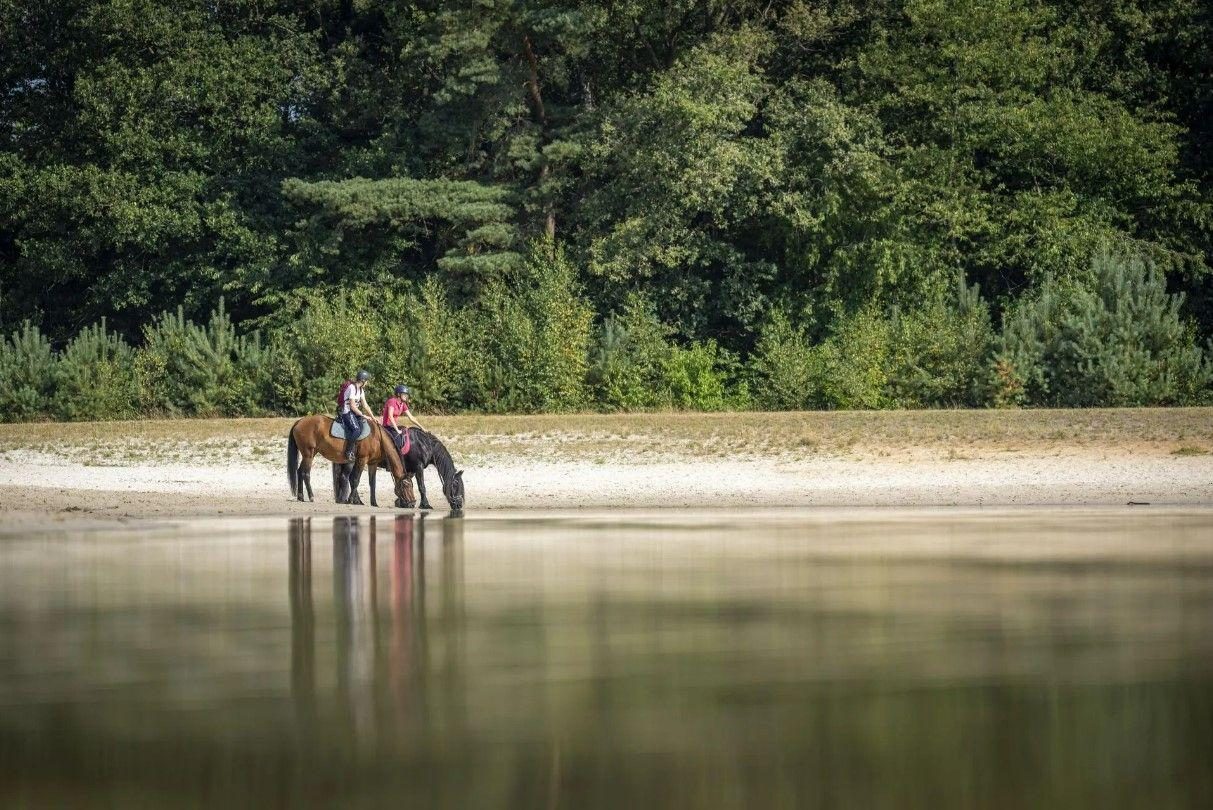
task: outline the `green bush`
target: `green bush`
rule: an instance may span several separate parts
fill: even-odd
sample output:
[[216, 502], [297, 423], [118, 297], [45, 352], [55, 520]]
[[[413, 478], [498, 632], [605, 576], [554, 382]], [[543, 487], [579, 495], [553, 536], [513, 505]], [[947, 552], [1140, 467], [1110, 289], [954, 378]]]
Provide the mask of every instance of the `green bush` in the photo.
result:
[[0, 337], [0, 421], [23, 421], [47, 415], [51, 412], [56, 360], [50, 343], [37, 327], [27, 322], [8, 337]]
[[815, 384], [817, 358], [810, 347], [805, 332], [793, 324], [785, 311], [777, 308], [763, 326], [755, 351], [749, 361], [753, 380], [754, 399], [760, 407], [772, 410], [796, 410], [810, 407]]
[[411, 370], [405, 381], [414, 387], [414, 400], [421, 409], [441, 412], [469, 406], [470, 381], [477, 376], [472, 368], [480, 359], [478, 342], [469, 333], [467, 314], [451, 307], [440, 282], [435, 277], [429, 277], [420, 285], [415, 303], [405, 305], [412, 316], [408, 326], [413, 351]]
[[758, 404], [771, 409], [825, 408], [864, 409], [895, 407], [948, 407], [979, 404], [984, 394], [986, 369], [993, 337], [988, 308], [976, 289], [959, 285], [955, 296], [942, 296], [927, 306], [904, 312], [896, 310], [888, 316], [872, 305], [837, 319], [829, 338], [811, 347], [804, 330], [793, 324], [784, 311], [775, 311], [764, 327], [750, 363]]
[[890, 325], [891, 353], [888, 370], [888, 400], [899, 407], [916, 408], [979, 406], [987, 403], [987, 370], [993, 348], [994, 336], [988, 307], [976, 286], [968, 287], [960, 280], [954, 297], [937, 299], [926, 307], [903, 314], [895, 313]]
[[855, 314], [842, 318], [830, 338], [813, 349], [814, 358], [810, 365], [813, 404], [817, 407], [832, 409], [875, 409], [893, 405], [887, 389], [891, 368], [892, 336], [889, 322], [873, 307], [866, 307]]
[[588, 378], [595, 404], [608, 410], [636, 410], [669, 407], [673, 404], [667, 376], [671, 348], [668, 342], [670, 329], [660, 322], [651, 302], [637, 295], [630, 295], [621, 310], [607, 317], [597, 330], [589, 362]]
[[58, 417], [68, 420], [85, 420], [128, 419], [137, 415], [140, 396], [134, 361], [136, 352], [118, 335], [109, 331], [104, 320], [85, 329], [65, 347], [56, 364], [55, 382], [56, 386], [55, 411]]
[[301, 296], [285, 310], [296, 315], [286, 326], [271, 331], [269, 369], [271, 400], [276, 410], [288, 413], [334, 413], [340, 384], [364, 367], [377, 377], [367, 393], [377, 392], [377, 386], [405, 373], [392, 359], [407, 354], [407, 346], [393, 345], [393, 340], [402, 343], [411, 331], [400, 325], [407, 308], [402, 300], [392, 292], [368, 285], [332, 294], [309, 293]]
[[145, 412], [158, 412], [173, 415], [211, 415], [244, 416], [260, 413], [269, 395], [269, 358], [258, 334], [239, 337], [221, 302], [204, 327], [186, 320], [180, 307], [175, 314], [165, 313], [144, 329], [145, 344], [137, 354], [135, 364], [140, 385], [140, 399]]
[[1181, 316], [1182, 296], [1167, 294], [1162, 274], [1142, 260], [1102, 254], [1094, 258], [1090, 285], [1048, 278], [1035, 293], [1021, 300], [1006, 313], [991, 372], [997, 403], [1060, 406], [1121, 406], [1186, 404], [1200, 401], [1213, 377], [1213, 370], [1195, 342], [1194, 328]]
[[555, 411], [576, 409], [586, 403], [587, 354], [593, 313], [578, 291], [574, 270], [562, 252], [547, 242], [536, 243], [523, 267], [508, 279], [494, 279], [486, 285], [474, 310], [471, 335], [479, 337], [478, 345], [465, 345], [463, 354], [471, 360], [483, 359], [466, 367], [468, 375], [477, 382], [482, 406], [493, 411]]
[[671, 347], [666, 360], [665, 375], [672, 406], [682, 409], [705, 411], [722, 411], [736, 404], [730, 401], [728, 389], [729, 370], [736, 364], [732, 356], [720, 349], [713, 340], [702, 343], [694, 343], [687, 347]]

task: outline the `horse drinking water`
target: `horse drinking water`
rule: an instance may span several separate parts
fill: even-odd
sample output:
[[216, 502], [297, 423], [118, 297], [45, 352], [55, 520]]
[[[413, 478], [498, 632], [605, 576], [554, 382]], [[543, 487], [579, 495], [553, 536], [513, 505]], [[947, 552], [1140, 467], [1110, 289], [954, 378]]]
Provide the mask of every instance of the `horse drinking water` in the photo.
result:
[[[407, 497], [396, 505], [411, 509], [415, 504], [412, 494], [412, 477], [416, 477], [417, 485], [421, 498], [420, 509], [433, 509], [427, 497], [424, 479], [424, 468], [434, 466], [438, 471], [443, 487], [443, 494], [452, 510], [458, 512], [463, 509], [465, 493], [461, 470], [457, 470], [450, 454], [440, 440], [426, 431], [416, 428], [407, 428], [404, 461]], [[372, 504], [375, 496], [375, 468], [371, 466], [368, 470]], [[334, 464], [334, 477], [338, 474], [338, 465]], [[381, 462], [380, 467], [386, 467], [386, 462]]]
[[[344, 438], [332, 436], [333, 418], [322, 415], [303, 417], [295, 422], [288, 436], [287, 459], [287, 473], [292, 493], [303, 502], [305, 489], [309, 501], [314, 500], [310, 477], [314, 457], [318, 454], [334, 463], [334, 486], [337, 502], [363, 506], [357, 491], [362, 472], [368, 467], [372, 470], [381, 465], [385, 466], [393, 476], [398, 506], [411, 506], [415, 501], [410, 478], [406, 476], [404, 466], [392, 440], [378, 423], [368, 420], [370, 430], [366, 438], [356, 442], [354, 463], [347, 465], [344, 459]], [[371, 490], [371, 506], [377, 506], [373, 484]]]

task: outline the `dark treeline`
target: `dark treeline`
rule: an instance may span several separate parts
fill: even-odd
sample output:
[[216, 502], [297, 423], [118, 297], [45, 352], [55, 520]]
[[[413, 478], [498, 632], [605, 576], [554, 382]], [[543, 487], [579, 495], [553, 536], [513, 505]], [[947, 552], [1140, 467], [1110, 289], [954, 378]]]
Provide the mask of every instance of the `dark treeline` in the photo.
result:
[[422, 406], [450, 410], [1168, 404], [1209, 400], [1213, 294], [1213, 15], [1206, 0], [838, 0], [562, 2], [558, 0], [320, 1], [304, 4], [251, 0], [0, 0], [0, 418], [128, 416], [140, 413], [263, 413], [328, 408], [338, 380], [360, 366], [416, 385]]

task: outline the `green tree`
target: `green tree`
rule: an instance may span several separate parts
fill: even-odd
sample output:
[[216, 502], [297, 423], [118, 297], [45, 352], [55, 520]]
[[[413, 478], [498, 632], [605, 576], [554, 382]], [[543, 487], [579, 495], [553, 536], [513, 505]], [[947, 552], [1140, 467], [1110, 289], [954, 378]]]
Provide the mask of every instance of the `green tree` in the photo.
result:
[[1199, 347], [1194, 344], [1192, 325], [1181, 316], [1182, 296], [1168, 294], [1159, 270], [1140, 259], [1128, 259], [1104, 253], [1092, 261], [1093, 284], [1087, 285], [1049, 277], [1035, 294], [1018, 302], [1007, 316], [995, 359], [995, 378], [1001, 401], [1054, 406], [1119, 406], [1191, 404], [1207, 394], [1213, 372]]

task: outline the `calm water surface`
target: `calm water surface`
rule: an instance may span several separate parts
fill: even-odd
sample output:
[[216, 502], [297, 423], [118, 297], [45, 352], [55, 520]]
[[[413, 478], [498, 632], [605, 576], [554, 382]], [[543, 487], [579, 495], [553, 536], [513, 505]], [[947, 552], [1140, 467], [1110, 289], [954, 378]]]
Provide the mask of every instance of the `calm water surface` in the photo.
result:
[[0, 538], [0, 807], [68, 806], [729, 807], [1213, 807], [1213, 511], [1143, 510], [829, 512], [541, 514], [224, 521]]

